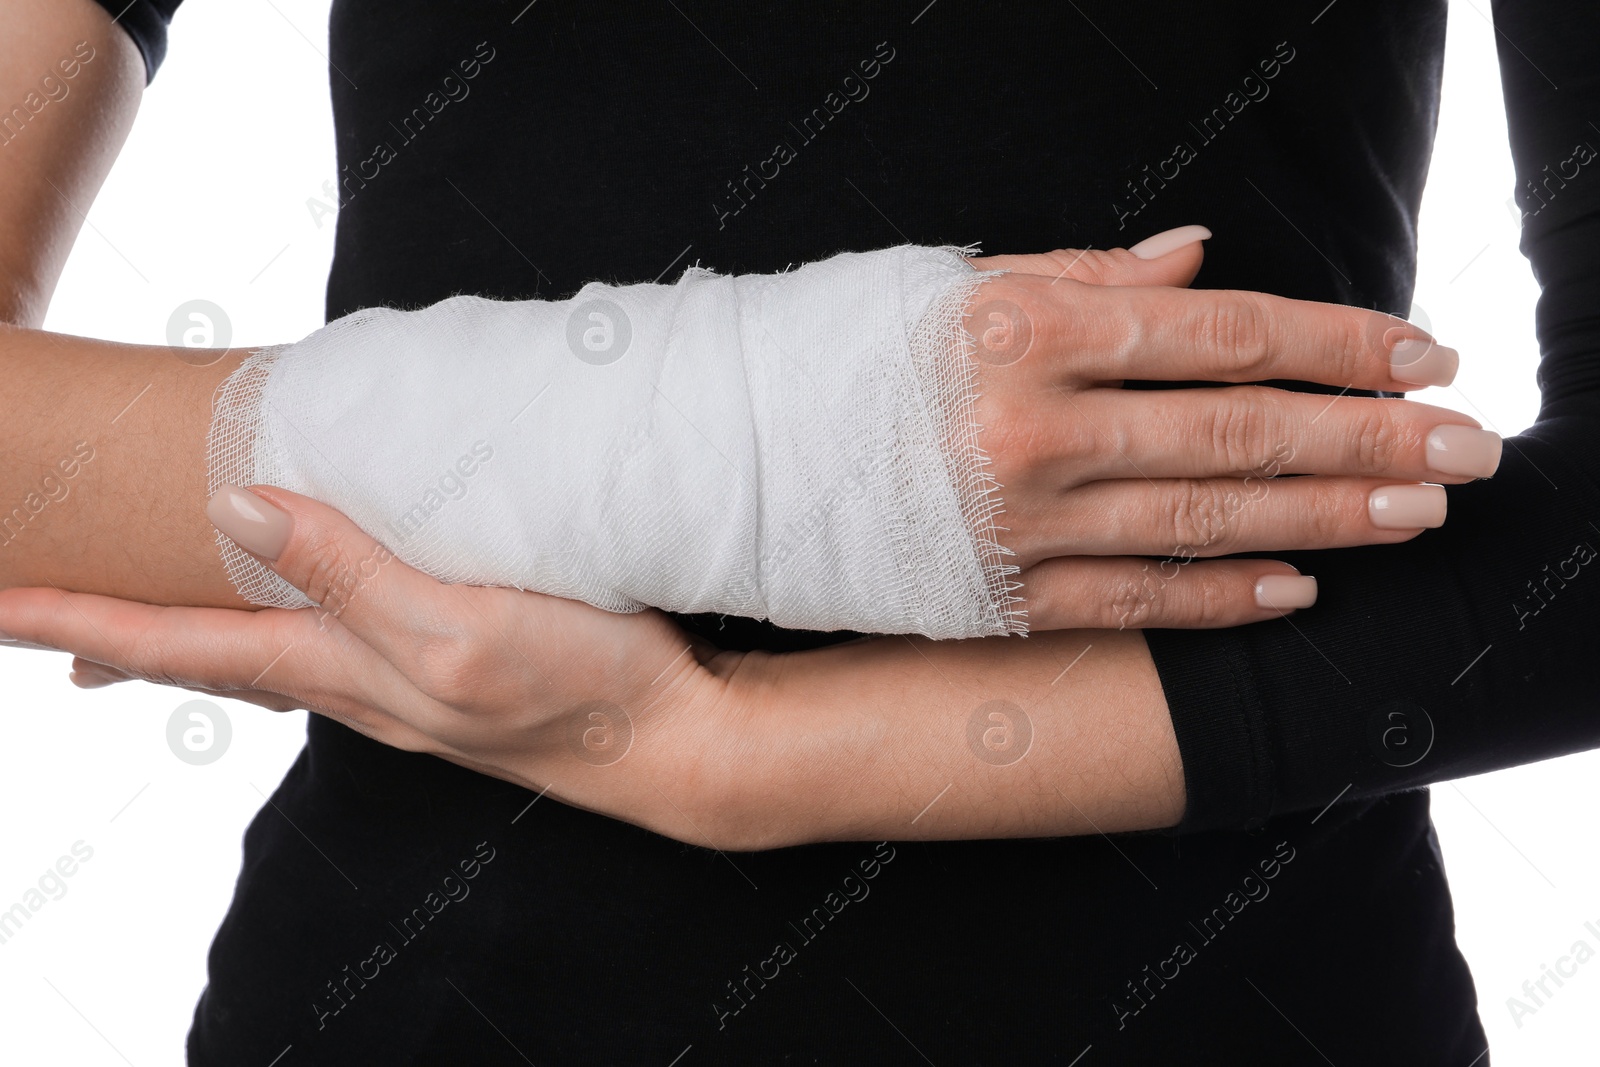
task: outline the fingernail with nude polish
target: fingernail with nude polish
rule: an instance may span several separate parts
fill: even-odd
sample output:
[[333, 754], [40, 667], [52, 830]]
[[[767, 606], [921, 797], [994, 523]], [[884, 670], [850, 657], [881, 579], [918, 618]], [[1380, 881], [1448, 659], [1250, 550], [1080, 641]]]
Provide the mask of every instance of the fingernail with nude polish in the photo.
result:
[[1426, 450], [1428, 466], [1433, 470], [1447, 474], [1485, 478], [1494, 474], [1500, 461], [1502, 450], [1502, 438], [1495, 432], [1457, 425], [1444, 425], [1434, 429], [1427, 437]]
[[1209, 229], [1200, 225], [1186, 225], [1167, 230], [1150, 236], [1127, 249], [1138, 258], [1149, 260], [1158, 258], [1199, 241], [1209, 239], [1213, 236]]
[[288, 513], [254, 494], [233, 485], [223, 484], [210, 499], [205, 511], [215, 526], [244, 549], [268, 560], [276, 561], [287, 545], [293, 530], [293, 519]]
[[1368, 504], [1370, 520], [1375, 527], [1386, 529], [1436, 528], [1444, 523], [1447, 510], [1447, 498], [1443, 486], [1428, 483], [1382, 486], [1370, 492]]
[[84, 667], [75, 669], [69, 673], [69, 680], [78, 687], [84, 689], [96, 689], [110, 686], [124, 680], [91, 668]]
[[1459, 353], [1454, 349], [1429, 340], [1407, 338], [1397, 342], [1390, 348], [1390, 374], [1395, 380], [1412, 384], [1430, 386], [1447, 386], [1455, 379], [1459, 366]]
[[1317, 599], [1318, 587], [1316, 577], [1297, 575], [1267, 575], [1258, 579], [1255, 588], [1255, 598], [1259, 607], [1271, 610], [1284, 611], [1311, 607]]

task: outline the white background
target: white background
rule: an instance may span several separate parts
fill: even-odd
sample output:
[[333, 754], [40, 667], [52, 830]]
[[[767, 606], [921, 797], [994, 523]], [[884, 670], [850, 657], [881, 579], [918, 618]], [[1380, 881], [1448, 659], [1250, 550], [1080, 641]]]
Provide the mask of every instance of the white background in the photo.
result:
[[[194, 695], [137, 684], [84, 693], [66, 683], [66, 657], [3, 649], [0, 660], [6, 707], [0, 762], [0, 911], [12, 905], [78, 840], [94, 855], [0, 952], [0, 1056], [6, 1063], [177, 1064], [212, 936], [230, 898], [243, 830], [302, 745], [304, 713], [276, 716], [248, 705], [226, 703], [234, 738], [222, 760], [199, 768], [178, 761], [165, 745], [167, 717]], [[297, 339], [319, 326], [334, 223], [307, 210], [335, 171], [325, 63], [327, 4], [313, 0], [186, 5], [174, 27], [170, 58], [146, 96], [139, 121], [75, 248], [46, 325], [54, 330], [135, 342], [165, 343], [168, 317], [180, 303], [202, 297], [227, 309], [236, 345]], [[1457, 901], [1459, 942], [1472, 965], [1496, 1063], [1549, 1065], [1592, 1061], [1600, 1004], [1600, 959], [1583, 967], [1536, 1013], [1514, 1023], [1506, 1001], [1581, 938], [1600, 951], [1584, 921], [1600, 921], [1600, 858], [1591, 844], [1599, 753], [1439, 786], [1434, 792], [1436, 819]], [[1513, 184], [1487, 4], [1453, 3], [1442, 121], [1423, 217], [1418, 307], [1438, 337], [1464, 352], [1459, 385], [1420, 397], [1466, 411], [1508, 436], [1530, 424], [1537, 410], [1532, 310], [1536, 294], [1507, 201]]]

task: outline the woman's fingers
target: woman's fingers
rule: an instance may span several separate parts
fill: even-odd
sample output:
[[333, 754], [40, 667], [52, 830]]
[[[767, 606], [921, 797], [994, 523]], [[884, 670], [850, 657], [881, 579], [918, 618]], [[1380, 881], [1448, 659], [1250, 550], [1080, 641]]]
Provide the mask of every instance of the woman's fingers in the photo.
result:
[[1189, 225], [1158, 233], [1128, 248], [1096, 250], [1063, 249], [1037, 254], [992, 256], [970, 260], [978, 270], [1005, 270], [1044, 277], [1051, 280], [1066, 279], [1086, 284], [1132, 286], [1187, 286], [1193, 281], [1203, 262], [1202, 241], [1211, 237], [1211, 232], [1203, 226]]
[[[529, 658], [536, 645], [526, 639], [526, 632], [541, 616], [538, 595], [446, 585], [404, 563], [342, 513], [313, 499], [273, 486], [256, 486], [252, 491], [224, 485], [206, 509], [216, 526], [318, 605], [305, 613], [315, 617], [314, 628], [328, 634], [350, 634], [419, 692], [446, 706], [504, 685], [527, 683], [517, 669], [534, 663]], [[504, 610], [505, 597], [517, 598], [516, 610]]]
[[1454, 377], [1459, 359], [1454, 350], [1436, 343], [1425, 331], [1390, 315], [1363, 309], [1291, 299], [1253, 292], [1144, 286], [1097, 286], [1026, 275], [1007, 275], [987, 283], [973, 303], [1008, 301], [1025, 322], [1032, 345], [1066, 381], [1103, 382], [1131, 380], [1245, 382], [1284, 380], [1315, 382], [1352, 389], [1404, 391], [1427, 385], [1447, 385]]
[[1082, 628], [1220, 628], [1267, 620], [1313, 605], [1317, 594], [1316, 580], [1283, 563], [1269, 560], [1161, 561], [1126, 558], [1052, 557], [1023, 571], [1020, 577], [1031, 630]]
[[[320, 606], [302, 613], [313, 618], [308, 626], [351, 636], [434, 704], [434, 708], [397, 705], [392, 709], [434, 735], [447, 730], [460, 740], [493, 730], [472, 711], [485, 707], [510, 707], [554, 700], [561, 706], [582, 703], [563, 682], [577, 668], [575, 656], [618, 686], [660, 676], [687, 645], [667, 618], [651, 612], [624, 616], [570, 600], [517, 590], [444, 584], [404, 563], [339, 511], [299, 494], [266, 485], [249, 490], [223, 489], [207, 511], [221, 530], [261, 558], [262, 562]], [[257, 523], [248, 513], [278, 512]], [[260, 531], [274, 530], [269, 544]], [[391, 706], [375, 698], [376, 707]]]
[[1150, 391], [1094, 390], [1018, 413], [1019, 425], [1010, 429], [1032, 443], [1026, 469], [1013, 468], [1002, 440], [995, 455], [1003, 485], [1060, 488], [1115, 478], [1179, 478], [1295, 474], [1375, 476], [1407, 481], [1463, 482], [1494, 474], [1501, 456], [1501, 437], [1460, 412], [1404, 400], [1306, 394], [1261, 386], [1240, 386], [1224, 388]]
[[[280, 713], [306, 708], [306, 704], [296, 698], [265, 690], [232, 688], [220, 689], [194, 684], [184, 684], [176, 687], [194, 692], [246, 702]], [[68, 681], [82, 689], [96, 689], [127, 681], [144, 680], [112, 665], [98, 662], [74, 655]]]
[[1255, 292], [1122, 289], [1125, 311], [1140, 324], [1136, 343], [1112, 354], [1126, 372], [1115, 376], [1125, 379], [1248, 382], [1271, 380], [1305, 381], [1356, 389], [1403, 391], [1427, 385], [1447, 385], [1454, 379], [1459, 359], [1454, 350], [1436, 343], [1425, 331], [1386, 314], [1364, 309], [1296, 300]]
[[1381, 479], [1326, 477], [1267, 479], [1253, 476], [1244, 478], [1121, 480], [1093, 483], [1071, 490], [1072, 509], [1052, 508], [1043, 497], [1021, 506], [1012, 546], [1024, 566], [1056, 555], [1138, 555], [1215, 556], [1247, 552], [1302, 550], [1403, 542], [1445, 521], [1447, 507], [1444, 487], [1435, 484], [1393, 483]]
[[207, 505], [207, 514], [219, 529], [316, 604], [316, 615], [325, 628], [335, 619], [397, 667], [415, 661], [419, 645], [435, 634], [447, 639], [459, 631], [455, 599], [442, 595], [447, 587], [410, 567], [341, 513], [310, 498], [273, 486], [258, 486], [250, 490], [223, 485]]
[[14, 589], [0, 592], [0, 629], [27, 641], [73, 653], [79, 687], [117, 680], [118, 675], [229, 696], [271, 691], [309, 708], [361, 725], [371, 736], [399, 736], [398, 724], [388, 725], [388, 716], [371, 710], [380, 707], [411, 715], [425, 714], [427, 704], [395, 669], [341, 627], [321, 628], [312, 613], [275, 610], [252, 612], [229, 609], [161, 607], [90, 594], [65, 593], [52, 589]]

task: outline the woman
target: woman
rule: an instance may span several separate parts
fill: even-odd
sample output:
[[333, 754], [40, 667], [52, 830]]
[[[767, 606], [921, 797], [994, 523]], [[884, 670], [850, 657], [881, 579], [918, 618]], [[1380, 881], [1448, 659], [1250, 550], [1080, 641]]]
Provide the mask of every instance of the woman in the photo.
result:
[[[260, 1054], [427, 1062], [444, 1056], [571, 1061], [700, 1057], [1068, 1061], [1087, 1045], [1127, 1060], [1205, 1046], [1220, 1059], [1298, 1056], [1308, 1033], [1327, 1056], [1447, 1048], [1469, 1060], [1483, 1049], [1421, 795], [1395, 789], [1588, 744], [1574, 653], [1590, 639], [1579, 588], [1540, 601], [1538, 645], [1507, 635], [1457, 688], [1449, 680], [1509, 622], [1482, 609], [1548, 560], [1564, 561], [1592, 485], [1586, 464], [1584, 188], [1574, 180], [1526, 223], [1545, 288], [1547, 421], [1517, 442], [1494, 480], [1451, 490], [1451, 523], [1405, 544], [1316, 556], [1322, 603], [1294, 622], [1203, 632], [1083, 633], [928, 646], [892, 639], [784, 656], [673, 658], [669, 623], [474, 600], [517, 648], [586, 648], [599, 684], [545, 677], [502, 651], [471, 662], [453, 655], [458, 632], [388, 608], [452, 602], [392, 565], [348, 604], [337, 641], [283, 680], [291, 693], [344, 676], [319, 702], [404, 746], [438, 751], [531, 784], [560, 767], [558, 795], [680, 836], [738, 847], [894, 837], [896, 845], [814, 847], [722, 856], [673, 844], [442, 763], [379, 747], [322, 718], [274, 804], [374, 894], [354, 908], [333, 874], [291, 859], [305, 842], [271, 813], [253, 826], [239, 896], [218, 940], [190, 1051], [199, 1063]], [[460, 112], [344, 206], [329, 311], [428, 302], [459, 289], [530, 297], [539, 274], [496, 235], [458, 247], [486, 196], [550, 242], [558, 293], [601, 273], [653, 278], [639, 247], [713, 240], [720, 270], [771, 270], [848, 245], [953, 241], [974, 227], [992, 248], [1112, 245], [1122, 223], [1205, 219], [1216, 233], [1204, 283], [1391, 309], [1404, 307], [1443, 34], [1440, 9], [1364, 10], [1344, 4], [1322, 14], [1248, 10], [1222, 26], [1214, 10], [1137, 15], [954, 19], [945, 10], [781, 15], [696, 28], [677, 11], [625, 17], [410, 12], [382, 35], [354, 8], [336, 10], [332, 60], [363, 92], [333, 80], [343, 159], [355, 164], [433, 59], [527, 32], [504, 106]], [[833, 117], [801, 146], [818, 174], [785, 202], [782, 172], [748, 202], [713, 201], [713, 227], [688, 215], [708, 161], [766, 160], [775, 127], [813, 110], [815, 95]], [[626, 758], [599, 767], [554, 743], [541, 723], [519, 736], [514, 713], [540, 683], [567, 709], [592, 701], [642, 708]], [[1573, 74], [1553, 104], [1533, 75], [1507, 62], [1520, 172], [1531, 179], [1592, 86]], [[315, 504], [265, 492], [294, 514], [276, 569], [302, 588], [369, 545]], [[143, 671], [214, 687], [260, 681], [172, 615]], [[6, 594], [0, 629], [133, 667], [36, 594]], [[863, 98], [833, 112], [825, 57], [867, 57], [894, 30], [906, 35]], [[1575, 49], [1585, 14], [1505, 14], [1502, 32], [1541, 58]], [[1367, 733], [1420, 706], [1442, 725], [1429, 757], [1407, 766]], [[826, 639], [691, 619], [718, 646], [783, 649]], [[947, 839], [1165, 827], [1183, 817], [1188, 836], [1074, 842]], [[727, 54], [760, 58], [784, 96], [757, 115]], [[139, 634], [150, 620], [128, 607], [80, 600], [106, 633]], [[440, 863], [460, 882], [475, 862], [471, 898], [433, 911]], [[1036, 732], [1023, 754], [981, 742], [988, 728], [1022, 723]], [[1539, 714], [1498, 718], [1512, 677]], [[750, 680], [796, 704], [720, 699]], [[994, 101], [951, 72], [986, 60]], [[1158, 75], [1119, 50], [1141, 40], [1162, 64]], [[240, 654], [286, 645], [223, 630]], [[423, 703], [391, 663], [410, 666], [434, 699]], [[476, 176], [466, 204], [438, 175]], [[140, 593], [108, 566], [102, 591]], [[625, 154], [607, 153], [609, 130], [627, 130]], [[597, 233], [572, 204], [607, 212]], [[380, 64], [380, 42], [407, 60]], [[1367, 1028], [1341, 1025], [1359, 1006]]]

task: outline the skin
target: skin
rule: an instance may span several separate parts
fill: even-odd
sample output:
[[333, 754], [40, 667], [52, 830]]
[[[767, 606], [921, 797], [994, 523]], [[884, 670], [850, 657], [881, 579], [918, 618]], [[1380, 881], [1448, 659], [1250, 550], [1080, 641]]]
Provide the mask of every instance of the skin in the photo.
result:
[[[880, 637], [800, 654], [729, 653], [692, 641], [658, 611], [625, 616], [534, 593], [444, 585], [406, 566], [335, 510], [285, 490], [262, 487], [256, 493], [293, 516], [294, 534], [276, 562], [263, 560], [323, 609], [246, 611], [155, 606], [88, 594], [24, 588], [0, 593], [0, 628], [27, 642], [74, 651], [80, 686], [103, 685], [133, 677], [253, 702], [272, 709], [311, 708], [391, 746], [428, 753], [693, 844], [726, 850], [765, 849], [814, 841], [1060, 835], [1171, 826], [1183, 813], [1183, 773], [1159, 681], [1135, 631], [1050, 631], [1034, 637], [946, 642]], [[999, 700], [1014, 706], [1032, 725], [1033, 743], [1019, 759], [998, 763], [969, 742], [969, 724], [982, 705]]]
[[[36, 585], [91, 591], [153, 602], [245, 607], [225, 577], [212, 530], [194, 503], [208, 495], [204, 458], [211, 394], [244, 354], [226, 356], [210, 368], [191, 367], [161, 347], [120, 345], [12, 327], [0, 327], [0, 374], [8, 384], [0, 402], [0, 500], [5, 501], [0, 543], [0, 586]], [[69, 478], [59, 465], [79, 454], [93, 455]], [[35, 515], [30, 513], [29, 496], [51, 501]]]
[[[5, 212], [0, 222], [0, 309], [6, 322], [38, 326], [88, 207], [92, 203], [123, 144], [137, 111], [145, 70], [137, 48], [102, 9], [81, 0], [61, 4], [45, 0], [7, 0], [2, 9], [5, 31], [0, 37], [0, 100], [8, 110], [35, 92], [37, 100], [48, 100], [17, 134], [14, 125], [0, 133]], [[94, 58], [76, 64], [77, 73], [68, 79], [59, 64], [77, 59], [79, 42], [85, 42]], [[51, 101], [41, 82], [48, 74], [67, 91], [63, 98]]]
[[[0, 355], [0, 495], [7, 517], [34, 492], [51, 503], [37, 514], [0, 530], [0, 586], [51, 585], [175, 603], [241, 606], [214, 560], [214, 533], [173, 502], [204, 498], [206, 487], [202, 458], [210, 394], [244, 354], [224, 355], [212, 367], [194, 367], [162, 349], [61, 336], [37, 330], [83, 219], [133, 124], [144, 82], [144, 65], [136, 47], [103, 9], [85, 0], [6, 0], [0, 37], [0, 101], [21, 105], [31, 92], [45, 100], [42, 81], [48, 73], [67, 93], [46, 103], [19, 131], [0, 131], [0, 204]], [[68, 478], [59, 464], [73, 460], [80, 442], [93, 457]], [[83, 54], [93, 55], [68, 79], [59, 64]]]
[[[1012, 271], [981, 286], [968, 312], [968, 333], [988, 336], [975, 317], [1000, 321], [1007, 338], [1026, 336], [1025, 354], [977, 345], [980, 437], [1005, 500], [1003, 543], [1014, 552], [1033, 628], [1239, 625], [1279, 615], [1254, 601], [1254, 584], [1264, 574], [1295, 574], [1288, 565], [1256, 560], [1204, 560], [1229, 553], [1401, 542], [1421, 529], [1383, 530], [1370, 523], [1367, 496], [1380, 486], [1406, 481], [1471, 481], [1428, 468], [1426, 436], [1441, 424], [1482, 428], [1467, 416], [1435, 406], [1356, 397], [1329, 398], [1254, 385], [1136, 392], [1121, 388], [1127, 379], [1232, 382], [1293, 378], [1349, 388], [1400, 391], [1418, 387], [1392, 378], [1386, 352], [1396, 340], [1428, 336], [1410, 325], [1373, 312], [1243, 292], [1182, 292], [1201, 266], [1201, 246], [1195, 243], [1148, 262], [1123, 249], [994, 257], [973, 261], [980, 268]], [[1203, 560], [1159, 571], [1131, 554]], [[1270, 483], [1277, 474], [1316, 475]]]
[[[0, 64], [0, 99], [22, 99], [38, 70], [86, 39], [106, 61], [1, 151], [0, 200], [37, 207], [0, 217], [7, 327], [0, 329], [0, 499], [29, 507], [0, 554], [0, 628], [18, 642], [72, 651], [82, 686], [134, 677], [332, 716], [389, 744], [442, 757], [696, 844], [745, 850], [821, 840], [1066, 834], [1172, 826], [1184, 810], [1182, 769], [1158, 678], [1138, 633], [1071, 628], [1129, 623], [1112, 608], [1146, 565], [1124, 554], [1165, 553], [1193, 541], [1199, 554], [1400, 541], [1421, 531], [1377, 531], [1365, 517], [1370, 486], [1429, 477], [1420, 453], [1427, 427], [1473, 420], [1441, 409], [1349, 398], [1315, 418], [1325, 402], [1250, 386], [1136, 397], [1115, 387], [1129, 377], [1245, 383], [1275, 376], [1380, 390], [1413, 388], [1388, 378], [1386, 342], [1421, 332], [1359, 311], [1250, 294], [1185, 291], [1201, 261], [1198, 244], [1149, 262], [1123, 251], [1002, 257], [978, 265], [1009, 269], [979, 295], [1021, 309], [1037, 342], [1021, 360], [980, 366], [982, 439], [1006, 488], [1008, 542], [1017, 552], [1035, 636], [953, 642], [878, 637], [798, 655], [730, 654], [690, 640], [659, 612], [621, 616], [535, 593], [444, 586], [398, 562], [339, 513], [280, 489], [257, 488], [294, 517], [294, 538], [274, 566], [324, 610], [241, 611], [202, 509], [210, 398], [244, 353], [185, 354], [45, 333], [36, 328], [81, 217], [56, 201], [86, 208], [131, 124], [144, 74], [130, 43], [95, 4], [5, 0], [8, 31]], [[1271, 617], [1250, 595], [1260, 574], [1294, 572], [1271, 561], [1202, 560], [1184, 567], [1132, 621], [1133, 625], [1228, 625]], [[1288, 434], [1303, 478], [1284, 483], [1203, 544], [1183, 526], [1193, 501], [1246, 474]], [[1033, 728], [1027, 755], [1006, 763], [968, 736], [1006, 727], [981, 708], [994, 700], [1019, 709]], [[624, 758], [596, 761], [592, 743], [627, 718], [633, 738]], [[82, 444], [92, 448], [58, 501], [45, 483]], [[1351, 449], [1375, 425], [1392, 448]], [[51, 503], [39, 510], [25, 504], [42, 486]], [[1237, 423], [1250, 433], [1202, 432]]]

